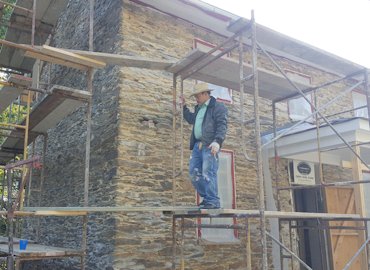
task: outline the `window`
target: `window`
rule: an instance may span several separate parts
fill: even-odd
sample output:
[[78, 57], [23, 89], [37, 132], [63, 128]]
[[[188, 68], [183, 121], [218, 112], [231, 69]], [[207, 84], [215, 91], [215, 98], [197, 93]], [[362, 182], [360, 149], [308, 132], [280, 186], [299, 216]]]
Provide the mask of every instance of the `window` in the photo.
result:
[[[209, 84], [210, 88], [214, 89], [216, 89], [211, 92], [211, 95], [217, 99], [219, 101], [231, 104], [233, 103], [232, 96], [232, 90], [227, 88], [211, 84]], [[199, 39], [195, 39], [194, 42], [194, 47], [200, 49], [204, 51], [208, 51], [213, 48], [216, 47], [215, 45]], [[225, 54], [227, 55], [222, 56], [222, 58], [226, 58], [231, 56], [229, 54]], [[219, 51], [219, 50], [213, 53], [215, 56]]]
[[[288, 110], [289, 118], [293, 121], [299, 121], [304, 119], [308, 116], [312, 114], [313, 111], [311, 105], [302, 97], [297, 97], [299, 98], [290, 99], [288, 102]], [[289, 78], [294, 80], [295, 81], [308, 85], [312, 84], [311, 83], [311, 78], [307, 75], [295, 72], [295, 71], [286, 70], [286, 73]], [[306, 98], [308, 98], [312, 103], [312, 95], [307, 93]], [[311, 117], [306, 120], [306, 121], [311, 122], [313, 122], [313, 118]]]
[[[362, 107], [367, 105], [366, 95], [365, 94], [353, 91], [352, 93], [353, 107], [354, 108]], [[354, 111], [354, 115], [357, 117], [361, 117], [368, 118], [368, 114], [367, 107], [357, 110]]]
[[[222, 150], [219, 154], [218, 186], [221, 205], [222, 208], [231, 209], [235, 209], [236, 205], [236, 200], [234, 169], [234, 156], [233, 151], [226, 150]], [[225, 230], [209, 228], [202, 228], [198, 230], [198, 237], [205, 240], [209, 242], [218, 243], [229, 243], [238, 242], [237, 236], [237, 230], [229, 229]], [[236, 219], [232, 218], [216, 218], [212, 219], [208, 218], [202, 218], [198, 219], [198, 224], [216, 224], [231, 225], [236, 224]], [[200, 198], [197, 196], [198, 203]]]

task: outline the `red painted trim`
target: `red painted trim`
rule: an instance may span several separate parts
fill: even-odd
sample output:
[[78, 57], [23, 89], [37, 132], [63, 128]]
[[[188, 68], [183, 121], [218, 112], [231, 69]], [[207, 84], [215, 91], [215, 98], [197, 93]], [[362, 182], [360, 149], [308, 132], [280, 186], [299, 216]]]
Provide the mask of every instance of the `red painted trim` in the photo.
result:
[[[216, 100], [221, 102], [229, 104], [234, 104], [229, 100], [224, 99], [220, 98], [217, 98]], [[228, 89], [230, 95], [230, 93], [231, 89]]]

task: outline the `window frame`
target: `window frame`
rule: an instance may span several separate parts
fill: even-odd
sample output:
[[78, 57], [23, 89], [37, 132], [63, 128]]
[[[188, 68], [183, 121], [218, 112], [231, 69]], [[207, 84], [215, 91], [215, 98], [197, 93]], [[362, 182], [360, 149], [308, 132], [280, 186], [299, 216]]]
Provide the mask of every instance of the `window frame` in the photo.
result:
[[[206, 41], [199, 38], [194, 38], [193, 42], [193, 46], [195, 50], [198, 46], [198, 44], [201, 44], [212, 49], [216, 47], [216, 45]], [[222, 102], [226, 104], [233, 104], [233, 90], [225, 87], [226, 90], [227, 88], [231, 100], [224, 99], [220, 98], [216, 98], [216, 100]], [[227, 52], [226, 57], [231, 57], [231, 54]], [[223, 49], [224, 48], [220, 48], [219, 51], [222, 51]]]
[[[310, 81], [308, 82], [311, 86], [312, 82], [312, 77], [308, 75], [294, 70], [288, 69], [284, 69], [284, 71], [287, 75], [289, 78], [289, 74], [292, 74], [300, 76], [300, 77], [308, 79]], [[290, 106], [289, 105], [289, 101], [296, 99], [302, 99], [305, 101], [303, 97], [301, 95], [297, 96], [297, 97], [286, 100], [288, 117], [291, 121], [296, 121], [290, 118], [291, 110]], [[309, 98], [312, 104], [314, 103], [314, 99], [313, 92], [312, 92], [305, 94], [310, 96]], [[314, 112], [314, 109], [312, 105], [310, 105], [311, 114], [312, 113]], [[308, 121], [310, 119], [309, 117]]]
[[[355, 89], [351, 91], [352, 104], [352, 108], [355, 109], [354, 99], [353, 97], [353, 93], [354, 93], [364, 96], [365, 101], [365, 105], [367, 105], [367, 97], [365, 92], [359, 89]], [[356, 116], [356, 112], [358, 111], [365, 110], [365, 113], [368, 114], [367, 108], [366, 107], [364, 108], [359, 110], [355, 110], [353, 111], [354, 117], [360, 117], [369, 119], [369, 114], [366, 118], [366, 116]]]

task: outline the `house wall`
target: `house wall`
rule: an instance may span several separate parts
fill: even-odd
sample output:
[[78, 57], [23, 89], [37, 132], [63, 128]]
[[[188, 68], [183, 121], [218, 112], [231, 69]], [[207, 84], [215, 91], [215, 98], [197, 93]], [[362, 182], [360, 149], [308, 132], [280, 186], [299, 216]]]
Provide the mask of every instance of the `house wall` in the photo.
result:
[[[155, 71], [133, 68], [121, 68], [109, 66], [95, 74], [92, 131], [92, 142], [89, 204], [95, 206], [172, 206], [172, 74], [164, 71]], [[112, 1], [96, 0], [94, 38], [95, 51], [99, 51], [176, 61], [184, 57], [192, 48], [194, 39], [198, 38], [214, 44], [220, 43], [224, 38], [190, 23], [129, 1]], [[89, 214], [88, 233], [88, 269], [171, 269], [172, 253], [171, 217], [156, 213]], [[83, 204], [83, 181], [85, 130], [84, 118], [85, 110], [80, 108], [48, 133], [48, 149], [46, 157], [46, 180], [40, 206], [74, 206]], [[229, 104], [229, 126], [224, 148], [235, 152], [236, 201], [238, 209], [258, 209], [258, 183], [256, 179], [255, 163], [245, 161], [240, 145], [240, 113], [238, 92], [233, 92], [233, 104]], [[244, 269], [246, 264], [245, 233], [240, 231], [240, 243], [231, 245], [209, 245], [197, 243], [195, 230], [186, 230], [184, 249], [186, 269]], [[71, 1], [59, 22], [51, 45], [64, 48], [87, 49], [88, 23], [86, 1]], [[74, 247], [81, 239], [81, 218], [44, 218], [39, 225], [35, 220], [28, 220], [26, 226], [30, 234], [40, 228], [40, 243]], [[195, 206], [195, 195], [188, 178], [187, 170], [190, 153], [188, 149], [191, 127], [185, 123], [184, 136], [184, 172], [176, 181], [176, 204], [183, 206]], [[75, 70], [52, 67], [52, 80], [56, 83], [81, 89], [86, 88], [86, 82]], [[310, 75], [314, 84], [333, 79], [335, 75], [325, 74], [306, 65], [294, 63], [285, 58], [275, 57], [277, 62], [285, 68]], [[252, 269], [261, 269], [261, 251], [258, 220], [251, 220], [252, 238]], [[26, 264], [30, 269], [60, 269], [74, 269], [78, 267], [78, 260], [67, 260]], [[249, 155], [255, 159], [254, 125], [248, 123], [245, 127], [246, 147]], [[286, 101], [277, 104], [277, 121], [279, 125], [288, 121]], [[247, 120], [253, 119], [253, 98], [247, 94], [244, 106]], [[261, 115], [271, 119], [271, 101], [261, 100]], [[276, 71], [266, 57], [261, 55], [258, 63], [265, 68]], [[323, 99], [329, 99], [337, 94], [337, 89], [333, 88], [320, 94]], [[289, 195], [282, 195], [283, 208], [288, 210], [292, 207]], [[185, 95], [189, 95], [193, 80], [184, 82]], [[334, 109], [342, 109], [349, 101], [349, 96]], [[250, 63], [250, 52], [246, 51], [246, 61]], [[180, 163], [179, 152], [176, 158], [177, 169]], [[264, 131], [271, 129], [271, 125], [261, 127]], [[43, 79], [49, 78], [45, 67]], [[196, 104], [189, 98], [188, 103], [191, 107]], [[37, 205], [37, 199], [31, 201], [31, 205]], [[36, 148], [39, 153], [41, 146], [40, 141]], [[230, 55], [237, 59], [236, 52]], [[287, 173], [282, 166], [281, 173]], [[177, 131], [177, 141], [181, 139]], [[268, 261], [272, 268], [272, 258]]]
[[[84, 190], [85, 153], [86, 131], [86, 106], [82, 106], [48, 132], [48, 137], [45, 167], [45, 178], [40, 205], [38, 200], [40, 183], [39, 172], [35, 172], [32, 184], [33, 189], [30, 200], [30, 206], [58, 207], [73, 206], [83, 206]], [[92, 112], [89, 201], [89, 206], [115, 206], [114, 199], [117, 195], [117, 167], [118, 99], [120, 79], [118, 67], [108, 66], [101, 70], [97, 70], [94, 77], [94, 86]], [[25, 219], [24, 229], [25, 236], [35, 240], [39, 231], [39, 242], [43, 244], [76, 249], [81, 248], [82, 224], [82, 217], [46, 217]], [[115, 218], [110, 214], [90, 214], [88, 218], [88, 234], [87, 269], [112, 269], [116, 224]], [[68, 5], [64, 13], [59, 19], [50, 45], [62, 48], [88, 50], [89, 8], [88, 1], [80, 0], [72, 0]], [[122, 35], [120, 31], [120, 24], [123, 4], [119, 1], [95, 0], [94, 50], [115, 53], [121, 53]], [[42, 72], [41, 81], [46, 82], [50, 79], [52, 83], [85, 90], [87, 85], [85, 73], [75, 70], [53, 65], [49, 76], [49, 65], [45, 65]], [[56, 260], [47, 260], [24, 263], [24, 269], [80, 269], [79, 260], [67, 258]], [[36, 154], [42, 154], [42, 137], [36, 142]]]
[[[172, 105], [172, 74], [160, 71], [150, 71], [132, 68], [121, 69], [122, 82], [120, 96], [120, 128], [118, 140], [119, 158], [119, 192], [123, 195], [117, 198], [117, 205], [127, 204], [138, 206], [163, 206], [172, 204]], [[179, 60], [192, 50], [194, 39], [198, 38], [213, 44], [219, 43], [224, 39], [211, 32], [181, 20], [125, 0], [123, 22], [123, 48], [134, 55], [167, 60]], [[117, 246], [117, 250], [123, 250], [122, 257], [116, 259], [115, 267], [150, 268], [160, 267], [165, 269], [171, 266], [171, 221], [169, 217], [143, 214], [122, 215], [118, 234], [126, 241]], [[229, 110], [229, 127], [226, 140], [223, 147], [235, 153], [236, 196], [238, 209], [258, 209], [258, 183], [256, 179], [255, 164], [245, 161], [240, 147], [239, 108], [239, 94], [233, 91], [234, 104], [227, 106]], [[242, 244], [231, 246], [204, 246], [197, 244], [195, 231], [187, 230], [184, 248], [186, 268], [195, 269], [239, 269], [245, 265], [243, 231], [240, 236]], [[184, 137], [185, 159], [183, 176], [177, 179], [176, 198], [178, 205], [194, 205], [195, 200], [194, 192], [188, 180], [187, 166], [190, 153], [187, 149], [191, 127], [185, 123]], [[314, 84], [335, 78], [334, 74], [326, 74], [305, 65], [294, 63], [286, 59], [276, 57], [276, 61], [286, 69], [310, 75]], [[260, 265], [260, 245], [257, 219], [251, 223], [253, 228], [252, 239], [252, 264], [257, 270]], [[255, 158], [254, 127], [252, 124], [245, 127], [247, 153]], [[278, 125], [288, 121], [286, 102], [277, 104]], [[253, 119], [253, 98], [248, 94], [245, 102], [246, 120]], [[271, 101], [261, 100], [261, 109], [262, 115], [271, 119]], [[261, 55], [258, 63], [265, 68], [276, 71], [267, 58]], [[283, 199], [286, 211], [292, 210], [289, 192]], [[193, 81], [187, 80], [184, 85], [185, 95], [189, 94]], [[324, 92], [323, 96], [335, 96], [336, 89]], [[246, 51], [246, 61], [250, 63], [250, 52]], [[176, 163], [178, 169], [180, 162], [178, 152]], [[194, 100], [188, 99], [188, 104], [194, 105]], [[234, 51], [230, 56], [237, 59], [237, 55]], [[263, 126], [263, 130], [271, 129], [272, 126]], [[343, 109], [342, 105], [338, 105], [337, 110]], [[180, 140], [180, 133], [176, 138]]]

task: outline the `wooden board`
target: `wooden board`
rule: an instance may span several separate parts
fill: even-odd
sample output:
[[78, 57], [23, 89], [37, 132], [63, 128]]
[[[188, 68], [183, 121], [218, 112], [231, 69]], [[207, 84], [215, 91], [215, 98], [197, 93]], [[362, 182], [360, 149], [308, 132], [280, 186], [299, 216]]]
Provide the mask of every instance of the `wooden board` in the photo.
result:
[[[54, 94], [48, 95], [34, 107], [30, 114], [30, 120], [29, 129], [30, 131], [29, 144], [34, 140], [36, 136], [30, 134], [33, 133], [43, 133], [57, 124], [70, 113], [91, 99], [91, 93], [84, 91], [56, 85], [51, 89]], [[24, 147], [24, 142], [23, 138], [8, 137], [0, 147], [0, 164], [4, 164], [10, 159], [8, 155], [2, 155], [9, 149], [15, 149], [18, 151], [22, 151]]]
[[[363, 237], [361, 235], [364, 231], [341, 229], [331, 229], [330, 231], [331, 249], [333, 265], [333, 270], [341, 270], [348, 262], [361, 246]], [[325, 189], [327, 206], [327, 211], [330, 213], [356, 214], [355, 192], [353, 187], [326, 187]], [[330, 226], [364, 226], [355, 221], [350, 221], [329, 221]], [[364, 252], [355, 260], [350, 269], [353, 270], [358, 270], [365, 269], [365, 265], [361, 265], [365, 256]]]
[[49, 46], [45, 45], [43, 45], [41, 50], [40, 51], [44, 54], [54, 57], [58, 58], [71, 62], [93, 68], [103, 68], [107, 65], [104, 62], [93, 59], [83, 56], [74, 53], [66, 50]]
[[28, 51], [25, 54], [26, 57], [28, 57], [36, 59], [40, 59], [40, 60], [56, 64], [73, 68], [81, 70], [88, 70], [88, 67], [87, 67], [83, 65], [72, 62], [57, 58], [45, 55], [38, 52]]
[[175, 63], [174, 61], [158, 60], [139, 57], [130, 56], [114, 54], [106, 53], [94, 52], [74, 50], [68, 50], [82, 56], [85, 56], [97, 60], [101, 61], [107, 64], [120, 66], [125, 67], [129, 67], [142, 68], [154, 70], [166, 70]]
[[[58, 211], [67, 212], [87, 212], [89, 213], [106, 212], [167, 212], [180, 215], [193, 214], [206, 214], [229, 215], [242, 215], [259, 216], [259, 210], [226, 209], [203, 209], [201, 210], [197, 207], [159, 207], [133, 207], [118, 206], [114, 207], [24, 207], [23, 210], [31, 212], [36, 215], [41, 214], [46, 211], [54, 211], [56, 214]], [[284, 218], [286, 219], [291, 218], [295, 219], [306, 218], [339, 219], [359, 219], [361, 215], [353, 214], [345, 214], [323, 213], [292, 212], [265, 211], [265, 216], [268, 218]]]
[[91, 101], [92, 95], [90, 92], [82, 90], [75, 89], [63, 86], [58, 85], [54, 85], [50, 90], [53, 95], [56, 95], [64, 97], [69, 99], [73, 99], [85, 102]]
[[[80, 256], [84, 253], [81, 251], [57, 247], [29, 243], [27, 246], [26, 250], [21, 250], [19, 249], [19, 245], [15, 244], [14, 247], [14, 255], [18, 257], [59, 257], [76, 256]], [[6, 254], [8, 254], [8, 244], [0, 244], [0, 252]]]
[[[197, 72], [190, 76], [190, 78], [206, 82], [239, 91], [240, 87], [240, 75], [239, 62], [231, 58], [219, 58]], [[259, 93], [261, 97], [271, 100], [280, 99], [297, 92], [295, 88], [286, 80], [282, 74], [261, 68], [258, 68], [259, 89]], [[169, 72], [178, 73], [183, 68], [198, 58], [204, 56], [207, 52], [199, 48], [194, 50], [183, 59], [182, 59], [168, 69]], [[251, 79], [245, 83], [245, 92], [252, 94], [254, 90]], [[249, 76], [252, 72], [252, 66], [247, 63], [243, 63], [244, 71], [244, 76]], [[313, 86], [311, 85], [307, 85], [292, 79], [293, 82], [302, 90]], [[207, 56], [204, 61], [213, 57], [215, 56]]]
[[8, 81], [17, 85], [23, 86], [26, 87], [30, 87], [32, 83], [32, 78], [23, 76], [21, 75], [12, 74], [9, 78]]
[[[0, 236], [0, 244], [8, 244], [9, 240], [8, 242], [8, 237], [2, 236]], [[21, 240], [20, 238], [15, 238], [15, 236], [13, 239], [13, 243], [18, 244], [19, 244], [20, 239]], [[32, 240], [28, 240], [29, 243], [34, 243], [34, 241]]]

